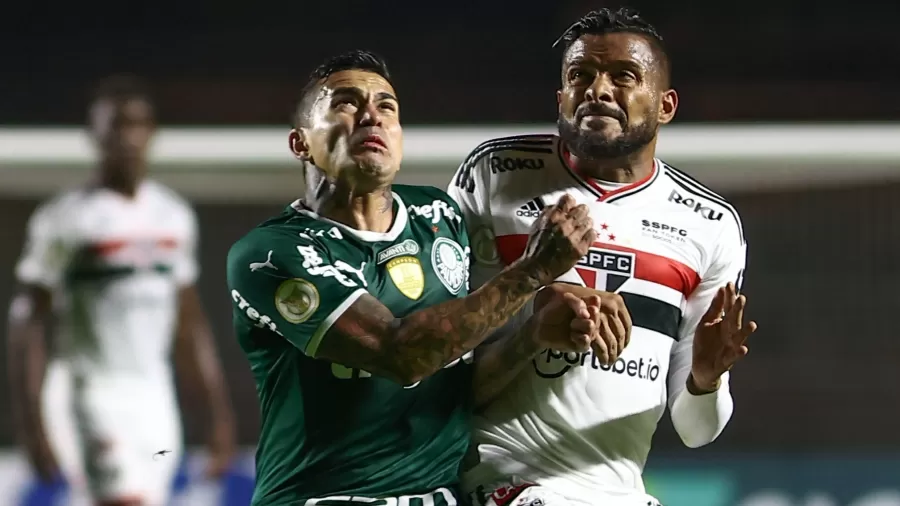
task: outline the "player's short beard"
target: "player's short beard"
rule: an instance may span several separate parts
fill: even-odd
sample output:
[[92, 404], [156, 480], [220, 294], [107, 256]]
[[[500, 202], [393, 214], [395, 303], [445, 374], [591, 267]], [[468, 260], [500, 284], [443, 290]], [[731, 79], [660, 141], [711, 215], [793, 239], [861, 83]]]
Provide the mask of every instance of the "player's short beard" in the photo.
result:
[[557, 121], [559, 135], [571, 152], [580, 158], [595, 159], [599, 160], [620, 158], [633, 154], [653, 141], [656, 135], [658, 125], [654, 118], [635, 126], [622, 125], [623, 132], [615, 138], [610, 139], [600, 132], [582, 130], [574, 121], [568, 121], [560, 114]]

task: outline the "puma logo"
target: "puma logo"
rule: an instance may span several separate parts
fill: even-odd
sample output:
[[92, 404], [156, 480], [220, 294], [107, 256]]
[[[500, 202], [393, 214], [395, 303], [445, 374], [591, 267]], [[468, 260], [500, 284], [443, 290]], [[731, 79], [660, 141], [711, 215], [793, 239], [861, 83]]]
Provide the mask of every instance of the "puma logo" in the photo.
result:
[[278, 270], [276, 266], [275, 266], [271, 262], [273, 251], [269, 250], [267, 258], [265, 262], [254, 262], [249, 264], [249, 269], [250, 267], [251, 272], [255, 272], [258, 270], [268, 267], [274, 270]]

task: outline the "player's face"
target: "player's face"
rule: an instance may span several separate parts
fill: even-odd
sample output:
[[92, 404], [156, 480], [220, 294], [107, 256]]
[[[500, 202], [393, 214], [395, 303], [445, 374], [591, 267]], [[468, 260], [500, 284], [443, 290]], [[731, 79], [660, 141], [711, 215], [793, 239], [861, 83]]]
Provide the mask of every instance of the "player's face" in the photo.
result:
[[402, 157], [402, 129], [399, 119], [399, 106], [395, 91], [389, 82], [377, 74], [364, 71], [351, 70], [334, 73], [325, 80], [317, 98], [310, 111], [309, 127], [303, 129], [299, 139], [305, 142], [305, 148], [312, 161], [332, 179], [341, 180], [360, 193], [373, 191], [392, 182], [399, 168]]
[[562, 88], [558, 93], [559, 109], [558, 124], [560, 135], [574, 154], [581, 157], [599, 159], [627, 156], [652, 142], [655, 138], [660, 124], [669, 122], [674, 115], [677, 99], [674, 90], [666, 89], [665, 71], [651, 45], [643, 36], [626, 33], [614, 33], [602, 35], [586, 35], [579, 38], [564, 55], [562, 70]]
[[140, 99], [115, 100], [111, 99], [101, 99], [92, 104], [90, 111], [90, 125], [93, 136], [103, 159], [107, 162], [106, 166], [121, 173], [114, 175], [134, 181], [142, 177], [145, 169], [145, 161], [155, 128], [152, 106], [146, 100]]

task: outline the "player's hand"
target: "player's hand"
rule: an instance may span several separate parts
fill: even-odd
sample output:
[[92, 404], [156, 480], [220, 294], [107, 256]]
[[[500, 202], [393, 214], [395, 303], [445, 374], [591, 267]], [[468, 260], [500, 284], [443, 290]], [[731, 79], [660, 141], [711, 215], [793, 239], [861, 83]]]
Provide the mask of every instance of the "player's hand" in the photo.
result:
[[51, 482], [59, 477], [59, 467], [46, 436], [40, 435], [28, 436], [25, 442], [25, 448], [27, 456], [34, 472], [41, 481], [47, 483]]
[[732, 368], [734, 364], [748, 353], [747, 340], [757, 329], [757, 324], [752, 321], [744, 325], [744, 313], [746, 306], [746, 297], [742, 295], [738, 296], [733, 282], [719, 289], [697, 328], [693, 343], [693, 358], [691, 375], [688, 387], [705, 393], [718, 389], [720, 377]]
[[592, 349], [602, 363], [607, 364], [613, 363], [629, 343], [632, 323], [622, 297], [617, 294], [590, 290], [591, 294], [586, 297], [582, 297], [572, 292], [576, 287], [564, 287], [554, 284], [543, 291], [535, 302], [540, 305], [535, 316], [539, 327], [536, 333], [540, 348], [549, 348], [563, 352], [577, 352], [582, 353]]
[[[534, 334], [539, 348], [543, 350], [547, 348], [562, 352], [585, 352], [590, 349], [592, 341], [597, 334], [597, 329], [590, 310], [586, 302], [574, 294], [565, 292], [542, 294], [541, 300], [545, 302], [537, 311], [535, 315], [536, 330]], [[544, 292], [551, 292], [552, 288], [548, 288]]]
[[566, 193], [556, 204], [544, 209], [541, 216], [533, 223], [523, 259], [528, 270], [541, 285], [545, 286], [572, 268], [588, 251], [597, 236], [586, 205], [575, 205], [575, 199]]
[[632, 322], [629, 313], [621, 296], [617, 294], [608, 292], [599, 292], [582, 300], [587, 304], [595, 332], [591, 337], [590, 346], [601, 363], [608, 366], [616, 361], [630, 341]]
[[234, 429], [230, 423], [225, 423], [217, 422], [212, 429], [208, 446], [209, 452], [209, 458], [206, 473], [208, 478], [215, 479], [221, 478], [230, 468], [235, 454], [235, 438]]

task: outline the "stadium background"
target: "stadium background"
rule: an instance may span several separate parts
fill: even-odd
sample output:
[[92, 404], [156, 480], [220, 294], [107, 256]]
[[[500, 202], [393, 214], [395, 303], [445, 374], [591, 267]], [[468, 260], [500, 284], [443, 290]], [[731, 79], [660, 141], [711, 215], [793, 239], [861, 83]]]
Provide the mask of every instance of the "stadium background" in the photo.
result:
[[[896, 217], [900, 195], [900, 128], [889, 123], [900, 116], [900, 67], [888, 61], [900, 53], [900, 40], [894, 34], [898, 4], [857, 2], [832, 8], [787, 2], [769, 5], [635, 1], [668, 40], [681, 102], [676, 124], [664, 131], [659, 155], [730, 197], [742, 213], [751, 256], [745, 286], [754, 318], [762, 324], [749, 357], [734, 373], [735, 418], [717, 443], [699, 450], [684, 449], [665, 417], [655, 440], [647, 478], [649, 486], [668, 505], [900, 505], [900, 339], [895, 326], [900, 304], [895, 287], [900, 261], [900, 237]], [[388, 57], [401, 99], [409, 156], [403, 168], [404, 181], [444, 185], [463, 154], [495, 127], [511, 133], [553, 129], [559, 53], [549, 45], [577, 16], [604, 3], [575, 0], [505, 2], [489, 0], [434, 4], [398, 0], [393, 2], [299, 2], [269, 7], [245, 4], [164, 8], [155, 3], [115, 8], [15, 3], [0, 32], [4, 73], [0, 89], [0, 306], [8, 302], [25, 220], [40, 199], [89, 175], [90, 157], [80, 133], [90, 83], [111, 72], [135, 71], [153, 82], [164, 126], [185, 129], [164, 131], [157, 145], [157, 175], [193, 200], [202, 225], [202, 294], [214, 326], [240, 422], [240, 440], [249, 450], [230, 477], [217, 485], [196, 479], [197, 453], [179, 482], [180, 504], [247, 504], [257, 412], [250, 372], [230, 332], [230, 302], [224, 283], [224, 255], [232, 241], [298, 193], [300, 182], [285, 148], [286, 120], [306, 74], [322, 57], [347, 48], [368, 47]], [[64, 498], [61, 488], [35, 487], [15, 450], [9, 417], [0, 418], [0, 504], [51, 504]], [[188, 443], [202, 442], [198, 415], [185, 411]], [[7, 388], [0, 388], [0, 409], [8, 404]]]

